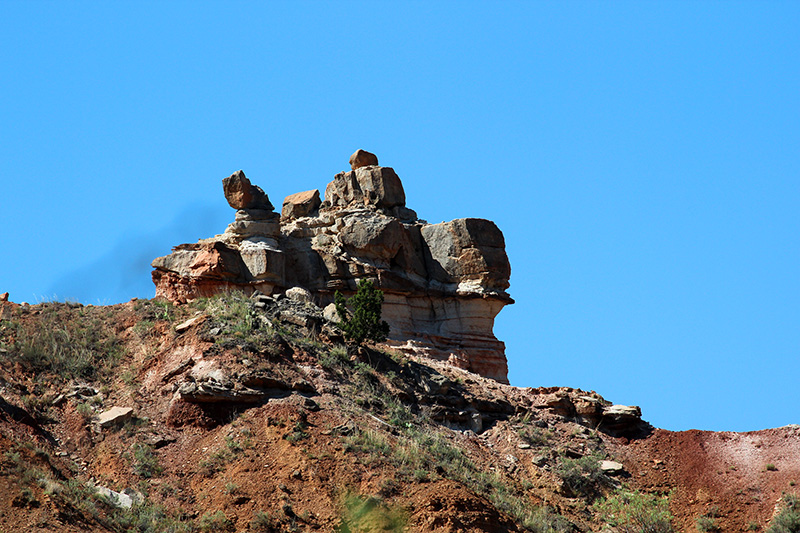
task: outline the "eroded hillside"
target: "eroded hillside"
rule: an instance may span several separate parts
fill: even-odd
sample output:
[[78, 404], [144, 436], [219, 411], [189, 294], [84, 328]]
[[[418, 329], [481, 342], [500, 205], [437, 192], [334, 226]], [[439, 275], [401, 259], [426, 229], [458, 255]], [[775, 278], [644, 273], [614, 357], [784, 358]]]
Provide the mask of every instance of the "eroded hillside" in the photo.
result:
[[302, 293], [275, 298], [229, 293], [178, 305], [156, 300], [137, 300], [105, 308], [51, 302], [32, 306], [3, 303], [0, 330], [0, 531], [599, 531], [613, 526], [626, 532], [613, 502], [644, 502], [649, 518], [666, 532], [670, 525], [656, 520], [667, 501], [675, 530], [740, 531], [764, 529], [778, 510], [782, 493], [793, 493], [800, 473], [800, 429], [789, 427], [748, 434], [693, 432], [674, 433], [652, 428], [640, 419], [638, 408], [612, 405], [596, 393], [566, 388], [515, 388], [443, 363], [412, 358], [380, 346], [348, 347], [337, 328]]

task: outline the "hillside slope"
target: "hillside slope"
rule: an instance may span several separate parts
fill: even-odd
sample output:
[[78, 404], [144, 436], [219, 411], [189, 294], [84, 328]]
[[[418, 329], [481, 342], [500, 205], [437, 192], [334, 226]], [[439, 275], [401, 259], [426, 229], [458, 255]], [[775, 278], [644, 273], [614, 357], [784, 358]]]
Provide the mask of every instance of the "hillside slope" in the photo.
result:
[[32, 306], [3, 303], [0, 333], [0, 531], [494, 531], [600, 531], [614, 520], [597, 505], [623, 488], [636, 494], [668, 496], [675, 530], [694, 531], [696, 522], [725, 532], [764, 529], [778, 510], [781, 494], [794, 492], [800, 475], [800, 427], [787, 427], [751, 433], [670, 432], [653, 428], [641, 420], [637, 408], [612, 405], [596, 393], [567, 388], [515, 388], [443, 363], [416, 359], [376, 347], [349, 347], [313, 304], [292, 298], [248, 298], [234, 292], [180, 305], [143, 299], [104, 308], [51, 302]]

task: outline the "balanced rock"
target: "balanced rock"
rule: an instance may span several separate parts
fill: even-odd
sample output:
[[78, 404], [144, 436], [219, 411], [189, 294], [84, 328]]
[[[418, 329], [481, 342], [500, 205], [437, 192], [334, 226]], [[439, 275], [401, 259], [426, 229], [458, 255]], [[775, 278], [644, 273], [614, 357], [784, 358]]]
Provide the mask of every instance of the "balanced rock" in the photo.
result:
[[[192, 244], [177, 245], [170, 255], [153, 260], [156, 297], [182, 302], [236, 288], [252, 295], [256, 290], [265, 295], [287, 294], [280, 302], [294, 303], [295, 287], [308, 291], [309, 298], [323, 309], [332, 303], [337, 290], [347, 297], [355, 293], [359, 280], [369, 279], [385, 294], [381, 317], [391, 325], [387, 343], [401, 352], [436, 359], [507, 383], [506, 346], [493, 335], [494, 319], [504, 306], [514, 302], [508, 294], [510, 270], [502, 231], [491, 221], [471, 217], [432, 225], [418, 219], [413, 210], [407, 208], [403, 185], [393, 169], [377, 166], [376, 156], [359, 150], [351, 159], [351, 171], [338, 173], [325, 189], [325, 200], [320, 205], [318, 191], [312, 190], [290, 196], [284, 201], [281, 218], [271, 212], [271, 206], [253, 205], [247, 194], [259, 196], [240, 171], [224, 181], [227, 201], [237, 209], [236, 218], [223, 234]], [[328, 307], [326, 316], [333, 319], [336, 311]]]
[[378, 159], [376, 155], [361, 149], [360, 149], [351, 155], [349, 162], [352, 170], [356, 170], [358, 168], [366, 166], [378, 166]]
[[267, 196], [260, 187], [252, 185], [250, 181], [246, 177], [243, 171], [239, 170], [227, 178], [223, 179], [223, 188], [226, 199], [231, 207], [235, 209], [260, 209], [270, 211], [274, 209]]

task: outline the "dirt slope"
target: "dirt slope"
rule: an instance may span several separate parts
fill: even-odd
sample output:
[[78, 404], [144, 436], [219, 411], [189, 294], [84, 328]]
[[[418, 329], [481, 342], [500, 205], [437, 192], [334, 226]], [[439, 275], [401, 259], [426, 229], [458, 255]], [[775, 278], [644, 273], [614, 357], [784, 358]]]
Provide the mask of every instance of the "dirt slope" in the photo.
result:
[[[647, 493], [669, 494], [676, 530], [694, 531], [696, 518], [709, 513], [721, 531], [746, 531], [767, 525], [783, 492], [794, 492], [800, 473], [800, 428], [788, 427], [751, 433], [669, 432], [652, 428], [628, 410], [621, 415], [596, 393], [566, 388], [523, 389], [504, 385], [444, 364], [419, 361], [372, 349], [345, 348], [333, 329], [309, 330], [286, 306], [271, 314], [254, 310], [247, 299], [230, 295], [176, 307], [157, 301], [135, 301], [106, 308], [52, 303], [33, 306], [3, 305], [0, 335], [0, 531], [494, 531], [599, 531], [607, 525], [592, 503], [623, 485]], [[132, 417], [102, 428], [97, 417], [113, 406], [133, 408]], [[131, 508], [119, 508], [97, 494], [97, 486], [128, 494], [135, 500]], [[599, 460], [615, 460], [623, 464], [622, 472], [601, 471]]]

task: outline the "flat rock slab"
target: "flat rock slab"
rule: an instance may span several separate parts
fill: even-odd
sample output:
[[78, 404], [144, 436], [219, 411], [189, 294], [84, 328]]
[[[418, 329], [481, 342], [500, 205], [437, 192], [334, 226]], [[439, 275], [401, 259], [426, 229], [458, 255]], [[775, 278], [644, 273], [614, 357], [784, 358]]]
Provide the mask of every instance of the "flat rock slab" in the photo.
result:
[[195, 325], [201, 323], [207, 319], [207, 315], [201, 315], [192, 318], [180, 324], [175, 327], [175, 331], [178, 333], [182, 333], [186, 331]]
[[133, 408], [116, 406], [98, 415], [98, 423], [101, 428], [106, 428], [121, 424], [133, 417]]
[[624, 468], [622, 464], [615, 461], [604, 460], [600, 462], [600, 470], [606, 474], [610, 475], [614, 475], [619, 474], [624, 472]]

